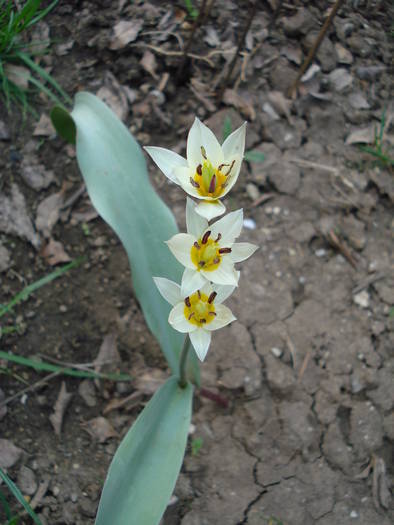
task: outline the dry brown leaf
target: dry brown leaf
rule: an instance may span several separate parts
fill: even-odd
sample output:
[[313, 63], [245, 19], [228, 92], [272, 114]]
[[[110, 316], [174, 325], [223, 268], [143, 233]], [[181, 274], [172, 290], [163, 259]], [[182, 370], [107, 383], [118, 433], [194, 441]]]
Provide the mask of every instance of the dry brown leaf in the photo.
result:
[[350, 133], [345, 142], [348, 145], [359, 143], [364, 144], [373, 144], [375, 137], [375, 127], [374, 125], [364, 128], [359, 128]]
[[126, 410], [130, 410], [139, 404], [142, 398], [143, 393], [139, 391], [136, 391], [131, 394], [125, 398], [118, 399], [118, 398], [111, 399], [104, 408], [103, 413], [105, 415], [111, 411], [114, 410], [125, 407]]
[[374, 455], [373, 460], [373, 475], [372, 488], [373, 500], [376, 508], [378, 509], [381, 507], [387, 509], [390, 507], [391, 495], [388, 482], [385, 463], [383, 459]]
[[44, 258], [49, 265], [54, 266], [60, 263], [65, 263], [71, 261], [70, 257], [65, 250], [62, 243], [51, 238], [50, 238], [47, 244], [42, 248], [40, 252], [40, 256]]
[[29, 81], [31, 75], [29, 70], [25, 67], [12, 64], [6, 64], [4, 68], [5, 73], [5, 77], [24, 91], [28, 89]]
[[54, 171], [47, 169], [44, 165], [39, 163], [37, 157], [29, 152], [26, 152], [20, 166], [20, 174], [26, 184], [35, 190], [38, 191], [49, 186], [54, 180]]
[[89, 433], [91, 437], [98, 441], [98, 443], [103, 443], [112, 437], [116, 437], [118, 434], [110, 423], [106, 418], [101, 416], [94, 418], [83, 424], [83, 428]]
[[11, 184], [11, 193], [8, 197], [4, 194], [0, 193], [0, 231], [14, 235], [29, 240], [34, 247], [38, 248], [40, 244], [40, 239], [34, 230], [32, 223], [28, 215], [26, 205], [25, 199], [23, 195], [16, 184]]
[[100, 88], [96, 94], [98, 98], [99, 98], [109, 106], [113, 110], [120, 120], [124, 121], [128, 114], [129, 110], [128, 99], [124, 89], [111, 72], [107, 71], [104, 76], [104, 86]]
[[117, 349], [117, 336], [114, 332], [105, 336], [101, 345], [98, 355], [94, 361], [94, 371], [97, 373], [101, 372], [103, 368], [109, 371], [114, 369], [121, 361], [119, 353]]
[[223, 96], [223, 102], [228, 105], [233, 106], [241, 112], [245, 118], [251, 121], [255, 120], [256, 114], [252, 104], [246, 100], [237, 93], [232, 89], [226, 89]]
[[33, 136], [44, 136], [48, 137], [56, 135], [56, 131], [53, 126], [51, 120], [48, 115], [44, 114], [42, 114], [33, 132]]
[[45, 238], [49, 238], [51, 236], [51, 232], [53, 228], [59, 219], [60, 211], [64, 201], [64, 192], [60, 191], [51, 195], [47, 197], [42, 201], [40, 203], [37, 208], [37, 214], [35, 223], [36, 229], [42, 233]]
[[150, 50], [146, 50], [143, 55], [142, 60], [141, 58], [140, 63], [144, 70], [151, 74], [154, 79], [157, 79], [158, 77], [156, 73], [157, 64], [155, 56]]
[[145, 369], [146, 371], [136, 374], [137, 377], [135, 381], [133, 381], [133, 386], [140, 392], [146, 395], [150, 395], [154, 394], [157, 390], [166, 380], [168, 376], [163, 370], [157, 369]]
[[63, 420], [64, 415], [72, 397], [72, 393], [67, 392], [66, 385], [63, 380], [61, 386], [54, 408], [54, 412], [49, 417], [51, 423], [54, 429], [57, 436], [60, 436]]
[[131, 42], [135, 41], [142, 27], [143, 23], [141, 20], [137, 20], [131, 21], [121, 20], [114, 26], [113, 31], [113, 35], [110, 41], [109, 48], [112, 50], [116, 50], [121, 49]]
[[270, 102], [278, 114], [282, 116], [285, 116], [288, 121], [291, 126], [294, 119], [292, 119], [290, 109], [292, 102], [284, 96], [282, 92], [276, 91], [272, 91], [268, 93], [268, 98]]

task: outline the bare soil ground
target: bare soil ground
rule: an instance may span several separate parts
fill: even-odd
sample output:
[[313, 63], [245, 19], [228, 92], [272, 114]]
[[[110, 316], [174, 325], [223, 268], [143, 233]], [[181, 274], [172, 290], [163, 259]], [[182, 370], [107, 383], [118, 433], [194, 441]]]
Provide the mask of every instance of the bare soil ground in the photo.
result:
[[[288, 99], [287, 92], [321, 27], [332, 2], [286, 2], [274, 14], [275, 1], [260, 3], [221, 102], [215, 96], [223, 82], [251, 8], [246, 1], [217, 0], [194, 36], [182, 75], [175, 76], [193, 25], [182, 2], [75, 1], [59, 4], [40, 28], [49, 31], [51, 46], [41, 62], [72, 97], [79, 89], [95, 93], [112, 106], [142, 145], [158, 145], [184, 152], [187, 132], [196, 114], [221, 138], [224, 128], [248, 120], [247, 149], [265, 154], [264, 162], [245, 162], [238, 183], [227, 200], [228, 209], [243, 207], [246, 220], [243, 239], [259, 244], [260, 250], [243, 265], [239, 288], [229, 302], [239, 321], [217, 333], [202, 369], [202, 386], [227, 400], [226, 408], [197, 392], [190, 444], [174, 496], [163, 520], [164, 525], [388, 525], [394, 521], [390, 490], [394, 430], [393, 409], [394, 286], [392, 246], [394, 185], [392, 167], [378, 163], [353, 143], [371, 143], [385, 110], [384, 148], [393, 155], [392, 56], [392, 2], [344, 2], [295, 98]], [[41, 96], [35, 102], [41, 125], [30, 115], [24, 123], [16, 111], [0, 110], [0, 303], [5, 304], [24, 286], [51, 272], [55, 266], [84, 254], [84, 263], [42, 288], [2, 321], [3, 328], [18, 325], [20, 331], [1, 337], [2, 351], [64, 363], [92, 363], [100, 353], [111, 360], [113, 371], [130, 373], [132, 382], [91, 381], [57, 375], [38, 385], [45, 375], [2, 361], [0, 395], [14, 400], [1, 405], [0, 463], [32, 502], [44, 525], [93, 525], [104, 477], [117, 445], [155, 389], [169, 373], [133, 295], [127, 258], [117, 237], [95, 213], [82, 186], [73, 148], [63, 143], [46, 124], [51, 104]], [[183, 231], [185, 196], [149, 162], [153, 183], [174, 212]], [[62, 385], [71, 396], [60, 411], [56, 405]], [[53, 413], [60, 417], [61, 432], [55, 432]]]

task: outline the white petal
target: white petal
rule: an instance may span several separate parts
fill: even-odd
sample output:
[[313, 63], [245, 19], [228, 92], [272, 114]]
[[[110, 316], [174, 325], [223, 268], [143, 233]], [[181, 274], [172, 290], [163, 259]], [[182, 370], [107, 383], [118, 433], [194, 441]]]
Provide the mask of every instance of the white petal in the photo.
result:
[[195, 266], [191, 259], [191, 249], [193, 245], [197, 240], [194, 236], [187, 234], [182, 233], [174, 235], [170, 240], [169, 239], [166, 243], [173, 254], [181, 264], [188, 268], [195, 269]]
[[212, 219], [221, 215], [225, 212], [225, 207], [222, 202], [218, 200], [212, 201], [204, 200], [196, 206], [195, 210], [200, 216], [205, 218], [208, 221], [212, 220]]
[[236, 319], [229, 308], [220, 304], [215, 307], [216, 316], [213, 321], [205, 325], [205, 329], [209, 331], [216, 330], [222, 328], [230, 323]]
[[190, 195], [196, 198], [201, 199], [203, 198], [198, 192], [196, 188], [192, 185], [190, 181], [191, 175], [191, 171], [189, 167], [178, 167], [174, 169], [175, 178], [176, 176], [178, 184], [180, 184], [184, 191]]
[[[213, 285], [213, 289], [217, 294], [214, 301], [215, 305], [221, 304], [223, 302], [232, 294], [236, 287], [232, 285]], [[239, 277], [237, 274], [237, 279], [238, 281]]]
[[231, 259], [225, 256], [222, 260], [219, 266], [216, 270], [211, 271], [207, 271], [201, 270], [200, 273], [202, 273], [206, 279], [216, 284], [229, 285], [238, 286], [238, 276], [234, 268], [234, 264]]
[[201, 289], [200, 287], [201, 294], [202, 293], [208, 296], [208, 298], [213, 291], [214, 291], [212, 286], [210, 282], [206, 280], [205, 281], [204, 285]]
[[234, 263], [243, 261], [250, 257], [259, 247], [256, 245], [250, 243], [246, 243], [242, 242], [243, 243], [236, 243], [231, 246], [232, 251], [229, 255]]
[[212, 238], [217, 238], [218, 234], [221, 233], [221, 239], [218, 244], [222, 247], [231, 247], [235, 240], [240, 234], [243, 226], [243, 208], [235, 211], [228, 214], [219, 220], [209, 227], [211, 234]]
[[215, 167], [224, 162], [224, 157], [222, 149], [217, 139], [211, 130], [206, 126], [197, 118], [196, 118], [189, 133], [187, 143], [187, 160], [189, 165], [193, 170], [197, 168], [198, 164], [202, 163], [204, 159], [202, 158], [201, 147], [205, 148], [206, 155], [208, 159], [212, 164]]
[[158, 277], [152, 277], [160, 293], [167, 302], [174, 306], [177, 302], [182, 301], [181, 291], [181, 287], [176, 283], [166, 278]]
[[187, 161], [182, 157], [176, 153], [170, 150], [160, 147], [148, 147], [150, 146], [144, 148], [154, 161], [160, 169], [169, 179], [179, 185], [179, 183], [174, 173], [174, 168], [179, 167], [187, 167]]
[[236, 156], [238, 157], [235, 157], [235, 162], [232, 170], [230, 175], [228, 176], [227, 185], [224, 191], [221, 196], [223, 198], [232, 188], [235, 184], [238, 178], [240, 172], [242, 161], [241, 157]]
[[227, 162], [231, 161], [234, 156], [239, 156], [242, 160], [244, 153], [245, 147], [246, 123], [245, 121], [244, 124], [228, 136], [222, 145], [222, 148], [225, 160]]
[[197, 329], [198, 327], [189, 322], [184, 315], [184, 311], [185, 305], [183, 301], [174, 306], [169, 315], [168, 321], [174, 329], [180, 332], [185, 333], [189, 333]]
[[204, 231], [208, 226], [208, 221], [195, 212], [196, 204], [189, 198], [187, 198], [186, 211], [186, 217], [187, 233], [194, 235], [197, 239], [201, 237]]
[[194, 269], [194, 270], [186, 268], [184, 272], [182, 277], [181, 288], [181, 294], [183, 298], [187, 297], [203, 287], [206, 282], [206, 280], [203, 275], [199, 272]]
[[198, 357], [202, 361], [204, 361], [206, 355], [211, 341], [211, 334], [203, 329], [199, 328], [190, 334], [190, 339]]

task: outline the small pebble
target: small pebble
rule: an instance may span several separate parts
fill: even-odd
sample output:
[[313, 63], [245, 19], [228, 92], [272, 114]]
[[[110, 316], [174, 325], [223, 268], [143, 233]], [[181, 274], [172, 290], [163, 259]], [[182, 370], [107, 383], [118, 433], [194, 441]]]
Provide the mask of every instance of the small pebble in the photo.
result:
[[281, 357], [283, 353], [282, 350], [276, 347], [272, 347], [271, 350], [272, 354], [276, 357], [279, 358]]
[[359, 306], [363, 308], [368, 308], [369, 306], [369, 294], [365, 289], [354, 296], [353, 299], [354, 303]]
[[322, 248], [323, 249], [319, 249], [315, 251], [315, 255], [320, 258], [325, 256], [326, 254], [326, 250]]
[[350, 517], [353, 518], [358, 518], [358, 513], [354, 510], [352, 510], [350, 514]]
[[59, 306], [59, 310], [62, 314], [63, 313], [67, 312], [67, 306], [65, 305], [61, 305]]
[[244, 227], [248, 229], [252, 230], [256, 229], [256, 224], [254, 220], [249, 218], [245, 218], [243, 222]]
[[281, 208], [276, 206], [276, 207], [273, 208], [272, 211], [274, 215], [279, 215], [281, 211]]

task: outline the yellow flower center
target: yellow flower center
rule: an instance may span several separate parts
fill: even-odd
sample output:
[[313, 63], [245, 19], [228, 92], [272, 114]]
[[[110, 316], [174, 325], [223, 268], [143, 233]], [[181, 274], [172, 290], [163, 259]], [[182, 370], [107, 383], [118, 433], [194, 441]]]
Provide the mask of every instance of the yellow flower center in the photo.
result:
[[221, 248], [218, 241], [220, 240], [221, 236], [220, 233], [215, 241], [210, 236], [211, 232], [207, 231], [204, 236], [194, 243], [191, 249], [191, 259], [199, 272], [202, 268], [205, 271], [212, 271], [218, 268], [224, 255], [231, 252], [231, 248]]
[[196, 188], [199, 194], [204, 197], [219, 198], [223, 193], [228, 183], [230, 174], [236, 161], [234, 160], [229, 164], [221, 164], [215, 169], [210, 161], [206, 157], [202, 147], [202, 150], [204, 159], [203, 164], [199, 164], [196, 169], [194, 176], [190, 178], [191, 185]]
[[184, 303], [185, 301], [184, 313], [185, 317], [190, 323], [200, 327], [209, 323], [212, 322], [216, 315], [214, 304], [214, 300], [217, 294], [213, 292], [208, 296], [198, 290], [197, 292], [190, 296], [185, 298]]

